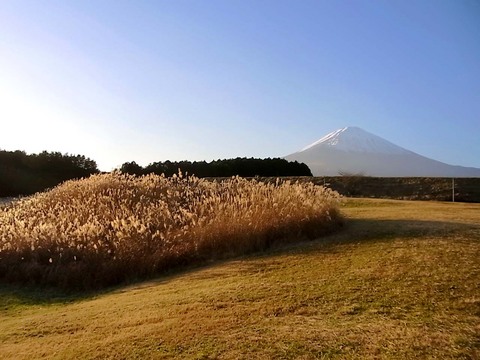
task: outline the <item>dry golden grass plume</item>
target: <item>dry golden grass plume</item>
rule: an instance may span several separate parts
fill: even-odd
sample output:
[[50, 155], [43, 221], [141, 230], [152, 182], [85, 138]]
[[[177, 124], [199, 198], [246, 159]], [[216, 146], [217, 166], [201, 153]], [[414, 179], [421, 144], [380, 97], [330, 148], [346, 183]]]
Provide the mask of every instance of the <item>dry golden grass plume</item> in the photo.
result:
[[136, 177], [115, 172], [110, 174], [94, 175], [86, 179], [66, 182], [51, 190], [16, 202], [0, 210], [0, 277], [3, 281], [53, 285], [68, 288], [95, 288], [153, 275], [167, 269], [210, 259], [242, 254], [267, 248], [276, 242], [313, 238], [331, 231], [343, 223], [338, 209], [339, 195], [331, 190], [311, 184], [303, 184], [277, 181], [274, 185], [236, 177], [219, 182], [178, 175], [170, 178], [154, 175]]

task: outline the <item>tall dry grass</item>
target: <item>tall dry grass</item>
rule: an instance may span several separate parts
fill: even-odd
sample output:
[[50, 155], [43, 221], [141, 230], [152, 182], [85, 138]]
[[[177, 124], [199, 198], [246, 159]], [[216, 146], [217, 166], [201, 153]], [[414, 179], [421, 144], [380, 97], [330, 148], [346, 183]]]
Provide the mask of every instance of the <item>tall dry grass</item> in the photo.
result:
[[11, 282], [22, 282], [80, 289], [102, 287], [137, 278], [144, 278], [168, 269], [209, 259], [242, 254], [267, 248], [276, 242], [313, 238], [331, 231], [341, 225], [342, 219], [338, 209], [339, 195], [331, 190], [311, 184], [284, 183], [268, 184], [236, 177], [220, 182], [214, 182], [191, 177], [174, 176], [170, 178], [154, 175], [137, 177], [116, 173], [92, 176], [86, 179], [67, 182], [51, 190], [14, 203], [0, 210], [0, 280]]

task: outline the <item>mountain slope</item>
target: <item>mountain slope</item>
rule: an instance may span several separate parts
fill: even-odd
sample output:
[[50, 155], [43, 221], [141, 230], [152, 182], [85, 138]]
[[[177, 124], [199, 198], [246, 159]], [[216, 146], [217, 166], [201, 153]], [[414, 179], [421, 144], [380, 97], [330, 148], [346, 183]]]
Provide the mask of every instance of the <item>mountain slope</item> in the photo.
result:
[[344, 173], [369, 175], [367, 176], [396, 177], [416, 176], [427, 177], [480, 177], [480, 169], [467, 167], [449, 165], [420, 155], [396, 145], [382, 138], [357, 127], [345, 127], [329, 134], [299, 151], [285, 157], [286, 160], [303, 162], [309, 166], [314, 176], [334, 176]]

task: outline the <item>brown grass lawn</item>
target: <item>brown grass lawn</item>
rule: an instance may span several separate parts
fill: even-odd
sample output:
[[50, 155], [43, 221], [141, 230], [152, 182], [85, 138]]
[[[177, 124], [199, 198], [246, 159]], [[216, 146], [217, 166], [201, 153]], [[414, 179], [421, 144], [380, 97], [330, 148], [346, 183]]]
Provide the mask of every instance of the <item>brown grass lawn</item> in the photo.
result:
[[186, 271], [147, 282], [92, 295], [68, 296], [53, 291], [0, 287], [0, 359], [66, 358], [107, 359], [179, 358], [184, 359], [356, 359], [360, 358], [397, 359], [480, 359], [480, 204], [472, 204], [348, 199], [342, 208], [348, 219], [346, 228], [339, 233], [311, 242], [277, 249], [261, 255], [251, 256]]

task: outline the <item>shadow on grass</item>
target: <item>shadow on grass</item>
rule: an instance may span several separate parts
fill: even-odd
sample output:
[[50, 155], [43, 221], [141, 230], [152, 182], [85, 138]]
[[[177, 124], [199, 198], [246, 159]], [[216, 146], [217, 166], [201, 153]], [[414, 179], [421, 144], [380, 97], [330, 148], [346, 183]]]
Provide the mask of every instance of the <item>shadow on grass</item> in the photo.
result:
[[174, 269], [149, 279], [142, 279], [95, 291], [70, 292], [53, 288], [40, 287], [5, 284], [0, 284], [0, 314], [31, 306], [42, 306], [66, 304], [91, 299], [108, 293], [129, 291], [133, 287], [137, 289], [159, 285], [189, 274], [233, 261], [254, 261], [260, 259], [265, 259], [281, 255], [296, 254], [308, 254], [314, 252], [323, 252], [328, 253], [340, 251], [338, 245], [380, 242], [387, 242], [397, 239], [405, 240], [412, 239], [418, 240], [424, 238], [440, 237], [444, 238], [459, 233], [472, 235], [471, 238], [480, 240], [480, 226], [459, 223], [440, 221], [406, 220], [351, 219], [350, 219], [349, 219], [341, 231], [313, 240], [303, 240], [299, 242], [286, 242], [275, 245], [266, 251], [210, 261]]
[[0, 283], [0, 313], [29, 306], [45, 306], [59, 304], [66, 304], [89, 299], [96, 297], [111, 290], [112, 289], [107, 289], [99, 291], [81, 292], [70, 292], [51, 287], [45, 287], [26, 285], [8, 284]]
[[[178, 269], [151, 279], [117, 287], [112, 291], [126, 292], [133, 288], [137, 289], [157, 286], [168, 282], [180, 277], [193, 274], [202, 270], [217, 267], [223, 264], [236, 261], [249, 262], [253, 263], [258, 260], [267, 260], [278, 256], [289, 255], [310, 255], [314, 253], [335, 253], [343, 251], [341, 245], [369, 243], [386, 243], [396, 240], [414, 240], [431, 239], [436, 237], [443, 238], [459, 233], [472, 235], [472, 239], [477, 238], [480, 242], [480, 226], [468, 224], [440, 221], [402, 220], [350, 219], [341, 230], [314, 240], [302, 240], [298, 242], [292, 242], [277, 244], [265, 251], [194, 265], [187, 268]], [[225, 269], [215, 272], [209, 272], [204, 276], [198, 276], [198, 279], [212, 278], [225, 275]]]
[[319, 247], [323, 248], [327, 251], [336, 245], [343, 244], [359, 244], [367, 242], [388, 242], [394, 239], [404, 240], [415, 239], [415, 240], [430, 239], [435, 237], [444, 238], [458, 233], [465, 234], [471, 234], [480, 238], [480, 226], [462, 223], [443, 221], [411, 220], [360, 219], [349, 219], [345, 227], [344, 231], [330, 235], [324, 238], [315, 240], [310, 246], [305, 247], [306, 252], [311, 248], [319, 249]]

